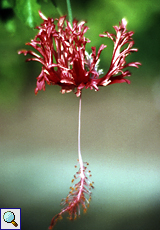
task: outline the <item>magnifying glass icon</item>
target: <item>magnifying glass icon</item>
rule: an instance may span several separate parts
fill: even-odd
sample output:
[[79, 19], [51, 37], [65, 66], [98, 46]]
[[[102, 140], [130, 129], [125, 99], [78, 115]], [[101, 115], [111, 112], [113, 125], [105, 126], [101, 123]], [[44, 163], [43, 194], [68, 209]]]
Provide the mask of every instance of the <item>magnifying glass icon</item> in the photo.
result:
[[12, 223], [16, 228], [18, 225], [14, 220], [15, 220], [15, 216], [13, 212], [9, 211], [8, 211], [4, 213], [3, 217], [4, 221], [8, 223]]

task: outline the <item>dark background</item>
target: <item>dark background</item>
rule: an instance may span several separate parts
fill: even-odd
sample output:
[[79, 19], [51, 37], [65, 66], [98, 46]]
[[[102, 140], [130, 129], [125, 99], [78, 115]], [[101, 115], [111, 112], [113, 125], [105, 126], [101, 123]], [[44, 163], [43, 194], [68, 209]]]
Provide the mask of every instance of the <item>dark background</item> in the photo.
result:
[[[131, 68], [132, 75], [130, 85], [124, 84], [117, 84], [101, 88], [99, 92], [89, 90], [83, 90], [82, 103], [82, 140], [81, 144], [83, 159], [90, 163], [89, 168], [91, 169], [95, 185], [90, 206], [86, 214], [81, 213], [81, 218], [71, 223], [66, 217], [56, 225], [54, 229], [81, 229], [86, 230], [90, 229], [113, 230], [160, 230], [160, 114], [160, 59], [159, 55], [160, 27], [160, 4], [158, 0], [130, 0], [116, 0], [84, 1], [71, 1], [73, 16], [79, 20], [86, 20], [90, 30], [86, 33], [91, 42], [88, 46], [89, 53], [91, 45], [98, 47], [103, 43], [108, 45], [102, 54], [100, 67], [106, 72], [110, 64], [113, 46], [112, 42], [108, 39], [99, 38], [99, 34], [105, 31], [114, 32], [112, 25], [117, 25], [124, 16], [128, 22], [127, 28], [134, 31], [135, 47], [140, 50], [128, 57], [128, 61], [138, 61], [143, 64], [139, 69]], [[33, 95], [36, 84], [36, 78], [40, 73], [41, 65], [34, 62], [25, 63], [25, 56], [16, 54], [18, 50], [26, 49], [25, 43], [30, 41], [35, 35], [37, 31], [33, 30], [22, 23], [12, 10], [8, 11], [3, 15], [1, 11], [0, 32], [0, 208], [22, 208], [22, 230], [35, 229], [43, 230], [48, 228], [52, 217], [62, 209], [59, 205], [62, 198], [67, 196], [75, 170], [74, 166], [77, 158], [78, 99], [73, 93], [62, 95], [58, 86], [47, 86], [45, 92], [39, 92], [37, 96]], [[57, 17], [58, 15], [51, 1], [39, 1], [42, 11], [46, 16]], [[67, 13], [65, 0], [56, 2], [63, 14]]]

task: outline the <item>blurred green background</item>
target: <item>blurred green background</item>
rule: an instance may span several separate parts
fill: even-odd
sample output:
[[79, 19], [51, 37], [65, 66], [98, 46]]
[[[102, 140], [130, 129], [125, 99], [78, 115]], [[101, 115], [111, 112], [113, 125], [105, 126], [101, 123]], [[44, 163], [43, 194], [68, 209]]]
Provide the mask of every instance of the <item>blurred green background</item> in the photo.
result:
[[[86, 33], [91, 42], [88, 46], [89, 53], [91, 45], [98, 47], [103, 43], [108, 45], [102, 54], [100, 67], [106, 72], [109, 67], [112, 54], [113, 44], [109, 39], [100, 38], [99, 34], [105, 31], [114, 32], [113, 25], [117, 25], [124, 16], [128, 22], [128, 30], [134, 30], [135, 47], [140, 50], [128, 57], [128, 61], [138, 61], [143, 64], [139, 69], [131, 68], [132, 75], [130, 85], [124, 84], [117, 84], [101, 88], [99, 92], [88, 90], [83, 90], [82, 107], [82, 152], [84, 161], [89, 162], [95, 184], [91, 202], [87, 214], [82, 214], [78, 220], [71, 222], [65, 218], [56, 225], [54, 229], [81, 229], [86, 230], [90, 229], [113, 230], [160, 230], [160, 67], [159, 47], [160, 35], [160, 0], [128, 0], [87, 0], [75, 1], [71, 0], [73, 17], [79, 20], [86, 20], [90, 30]], [[73, 93], [61, 95], [59, 86], [47, 86], [45, 92], [39, 92], [37, 96], [33, 95], [36, 84], [36, 78], [41, 70], [41, 65], [34, 62], [25, 63], [26, 56], [16, 54], [18, 50], [27, 49], [24, 44], [30, 41], [38, 32], [27, 26], [18, 16], [15, 1], [1, 1], [0, 22], [0, 151], [0, 208], [22, 208], [22, 230], [37, 229], [43, 230], [48, 228], [52, 217], [60, 211], [60, 202], [62, 198], [67, 196], [75, 170], [77, 155], [78, 99]], [[50, 0], [37, 1], [42, 12], [49, 17], [58, 17], [58, 12]], [[64, 0], [58, 0], [57, 5], [63, 14], [67, 14], [66, 4]]]

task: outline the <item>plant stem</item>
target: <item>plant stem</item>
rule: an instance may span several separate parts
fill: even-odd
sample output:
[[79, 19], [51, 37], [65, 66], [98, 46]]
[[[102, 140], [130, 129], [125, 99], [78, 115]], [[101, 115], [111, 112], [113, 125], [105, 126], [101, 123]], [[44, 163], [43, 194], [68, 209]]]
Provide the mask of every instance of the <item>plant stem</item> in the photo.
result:
[[72, 26], [72, 20], [73, 22], [72, 16], [72, 12], [71, 7], [70, 0], [66, 0], [68, 12], [69, 21]]
[[81, 172], [81, 177], [83, 178], [84, 177], [83, 166], [83, 162], [81, 152], [81, 138], [80, 140], [81, 134], [81, 96], [80, 94], [79, 103], [79, 112], [78, 127], [78, 155], [79, 161]]

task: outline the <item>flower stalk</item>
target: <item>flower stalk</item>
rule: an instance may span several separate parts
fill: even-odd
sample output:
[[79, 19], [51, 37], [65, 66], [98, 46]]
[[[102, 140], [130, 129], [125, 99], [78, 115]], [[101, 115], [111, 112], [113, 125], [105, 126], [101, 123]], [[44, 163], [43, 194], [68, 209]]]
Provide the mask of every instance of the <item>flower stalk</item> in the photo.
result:
[[83, 162], [81, 152], [81, 99], [82, 101], [81, 97], [82, 99], [82, 93], [79, 98], [79, 111], [78, 126], [78, 156], [81, 172], [81, 177], [84, 177], [83, 168]]
[[71, 7], [70, 0], [66, 0], [68, 12], [68, 16], [70, 24], [72, 25], [73, 18], [72, 17], [72, 11]]

